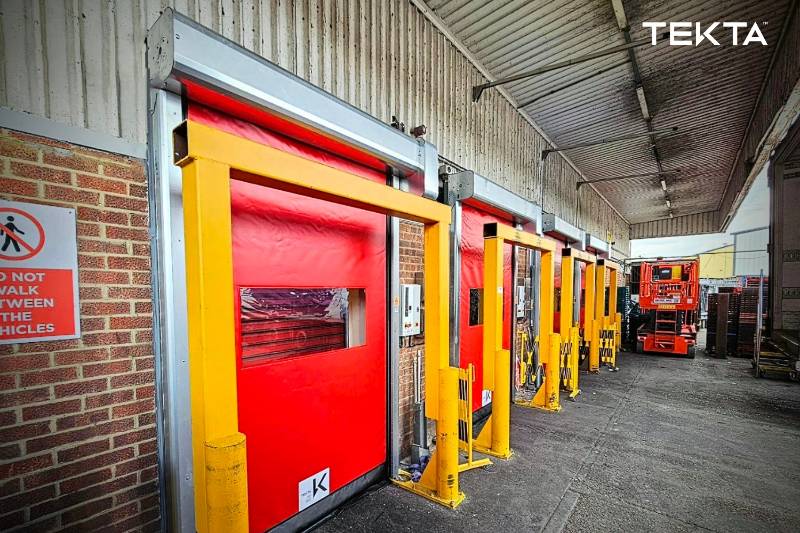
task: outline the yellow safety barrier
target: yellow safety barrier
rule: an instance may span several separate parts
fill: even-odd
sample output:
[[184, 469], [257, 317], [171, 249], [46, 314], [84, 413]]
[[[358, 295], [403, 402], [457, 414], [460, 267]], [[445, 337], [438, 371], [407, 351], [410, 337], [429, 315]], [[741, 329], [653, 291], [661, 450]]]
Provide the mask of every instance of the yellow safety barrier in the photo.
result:
[[193, 121], [186, 121], [174, 131], [174, 160], [182, 169], [183, 178], [188, 319], [195, 489], [196, 528], [199, 533], [240, 532], [248, 531], [246, 437], [238, 432], [230, 198], [231, 178], [400, 217], [424, 223], [426, 382], [426, 416], [436, 419], [437, 447], [420, 481], [397, 481], [398, 485], [451, 508], [464, 500], [458, 484], [458, 370], [449, 366], [449, 238], [450, 208], [444, 205]]
[[[592, 342], [590, 348], [590, 371], [597, 372], [602, 362], [613, 370], [616, 370], [616, 361], [617, 345], [616, 338], [620, 329], [621, 315], [616, 313], [617, 297], [617, 275], [620, 268], [618, 264], [610, 260], [600, 259], [597, 263], [595, 285], [595, 317], [593, 321], [592, 336]], [[608, 312], [606, 314], [606, 286], [605, 281], [607, 269], [609, 273]]]
[[[562, 368], [561, 373], [562, 387], [569, 392], [569, 397], [573, 399], [580, 393], [579, 384], [579, 369], [581, 344], [584, 340], [579, 329], [579, 323], [574, 320], [574, 297], [576, 289], [580, 293], [580, 287], [574, 287], [574, 276], [576, 268], [580, 268], [575, 262], [581, 262], [587, 264], [587, 272], [594, 271], [594, 256], [576, 249], [566, 248], [562, 250], [561, 272], [560, 319], [561, 344], [560, 351]], [[586, 320], [588, 320], [588, 312], [591, 308], [589, 303], [594, 301], [594, 284], [586, 282]]]
[[614, 367], [616, 358], [616, 332], [614, 327], [601, 329], [600, 332], [600, 362], [609, 366]]
[[475, 450], [507, 460], [512, 454], [510, 443], [511, 365], [509, 350], [502, 349], [503, 331], [503, 290], [504, 246], [506, 242], [541, 251], [541, 267], [540, 286], [541, 290], [540, 315], [540, 359], [545, 368], [545, 384], [529, 403], [523, 401], [522, 405], [558, 411], [559, 370], [558, 335], [553, 333], [554, 257], [555, 244], [551, 240], [501, 224], [493, 223], [484, 225], [483, 372], [484, 376], [484, 388], [492, 391], [492, 414], [476, 440]]
[[459, 464], [459, 471], [461, 472], [485, 466], [491, 465], [492, 461], [487, 458], [475, 460], [474, 455], [473, 426], [473, 415], [472, 406], [473, 400], [472, 385], [475, 380], [474, 373], [474, 365], [470, 364], [466, 369], [459, 368], [459, 396], [458, 406], [459, 428], [459, 446], [466, 456], [466, 463]]

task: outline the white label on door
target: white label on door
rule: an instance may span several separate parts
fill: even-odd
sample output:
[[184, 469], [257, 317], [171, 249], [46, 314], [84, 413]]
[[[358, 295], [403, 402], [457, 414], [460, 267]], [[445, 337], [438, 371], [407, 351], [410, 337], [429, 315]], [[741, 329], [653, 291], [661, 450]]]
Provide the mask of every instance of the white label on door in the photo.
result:
[[299, 504], [299, 511], [303, 510], [329, 495], [330, 491], [330, 468], [325, 469], [299, 482], [298, 486]]
[[492, 391], [490, 390], [485, 389], [483, 390], [482, 391], [482, 406], [486, 406], [487, 404], [491, 403], [492, 399]]

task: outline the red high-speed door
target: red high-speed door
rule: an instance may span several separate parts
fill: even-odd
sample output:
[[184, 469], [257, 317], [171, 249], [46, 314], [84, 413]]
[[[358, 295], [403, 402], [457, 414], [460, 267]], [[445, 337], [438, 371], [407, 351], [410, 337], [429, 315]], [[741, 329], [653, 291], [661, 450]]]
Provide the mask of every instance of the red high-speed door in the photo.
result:
[[[240, 431], [246, 435], [250, 530], [258, 533], [274, 527], [353, 482], [383, 467], [386, 460], [387, 411], [386, 318], [386, 216], [232, 179], [231, 185], [233, 256], [238, 347], [238, 410]], [[384, 176], [248, 124], [195, 108], [191, 117], [251, 138], [382, 182]]]
[[[465, 369], [469, 363], [475, 366], [475, 380], [473, 384], [473, 412], [488, 403], [488, 398], [483, 398], [483, 308], [482, 304], [484, 284], [484, 238], [483, 229], [485, 224], [494, 223], [509, 224], [507, 221], [467, 205], [462, 205], [461, 253], [460, 324], [460, 366]], [[510, 349], [510, 343], [512, 320], [512, 297], [513, 293], [511, 259], [512, 246], [506, 242], [504, 247], [503, 304], [503, 349]]]

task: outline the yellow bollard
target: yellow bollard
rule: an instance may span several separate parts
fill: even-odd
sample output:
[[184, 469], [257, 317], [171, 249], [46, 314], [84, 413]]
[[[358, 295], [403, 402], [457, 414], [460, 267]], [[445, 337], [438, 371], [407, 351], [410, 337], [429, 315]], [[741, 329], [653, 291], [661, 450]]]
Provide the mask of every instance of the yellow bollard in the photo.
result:
[[561, 335], [557, 333], [552, 333], [550, 339], [550, 348], [549, 359], [546, 364], [545, 371], [546, 377], [544, 386], [545, 390], [546, 400], [544, 407], [549, 410], [556, 411], [560, 410], [559, 392], [560, 378], [560, 357]]
[[208, 532], [236, 531], [248, 531], [247, 475], [245, 437], [241, 432], [230, 436], [217, 439], [205, 444], [205, 452], [207, 507], [207, 516]]

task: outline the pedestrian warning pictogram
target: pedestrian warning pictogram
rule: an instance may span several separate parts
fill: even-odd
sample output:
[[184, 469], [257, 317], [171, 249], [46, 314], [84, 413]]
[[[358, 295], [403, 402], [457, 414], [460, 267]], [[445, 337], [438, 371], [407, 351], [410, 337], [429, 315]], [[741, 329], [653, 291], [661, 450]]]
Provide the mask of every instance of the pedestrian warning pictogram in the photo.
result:
[[41, 251], [45, 242], [45, 233], [41, 223], [32, 215], [24, 210], [8, 207], [0, 208], [0, 260], [20, 261], [31, 258]]
[[76, 338], [80, 336], [78, 293], [77, 247], [75, 213], [73, 209], [0, 200], [0, 344], [4, 344]]

